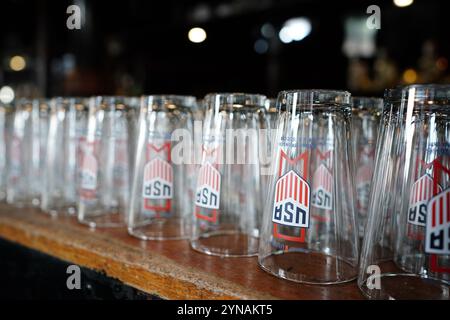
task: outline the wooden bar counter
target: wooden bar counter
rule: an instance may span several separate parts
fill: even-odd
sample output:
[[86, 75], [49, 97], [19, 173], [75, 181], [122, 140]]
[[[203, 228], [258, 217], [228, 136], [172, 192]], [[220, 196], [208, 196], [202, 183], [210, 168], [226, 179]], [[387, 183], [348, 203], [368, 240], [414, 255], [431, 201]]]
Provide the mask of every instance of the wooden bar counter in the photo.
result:
[[346, 284], [327, 286], [311, 286], [292, 283], [275, 277], [263, 271], [258, 267], [256, 258], [223, 258], [204, 255], [190, 249], [188, 241], [142, 241], [129, 236], [126, 229], [92, 230], [78, 223], [74, 217], [51, 217], [37, 209], [19, 209], [0, 203], [0, 238], [13, 242], [65, 261], [103, 273], [143, 292], [166, 299], [362, 299], [355, 281]]

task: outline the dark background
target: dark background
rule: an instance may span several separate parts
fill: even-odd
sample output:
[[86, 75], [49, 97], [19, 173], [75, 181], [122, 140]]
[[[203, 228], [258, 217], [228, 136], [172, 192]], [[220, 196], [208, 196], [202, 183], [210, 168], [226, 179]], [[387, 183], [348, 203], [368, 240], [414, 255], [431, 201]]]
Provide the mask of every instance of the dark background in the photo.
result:
[[[273, 96], [282, 89], [305, 88], [323, 88], [346, 89], [358, 94], [379, 95], [384, 88], [403, 83], [418, 82], [448, 82], [447, 58], [450, 54], [449, 34], [450, 28], [450, 1], [417, 0], [410, 6], [403, 8], [396, 7], [391, 1], [231, 0], [100, 1], [86, 0], [69, 1], [63, 0], [2, 0], [0, 6], [0, 86], [8, 85], [15, 89], [16, 96], [42, 96], [110, 94], [139, 95], [145, 93], [175, 93], [202, 96], [208, 92], [219, 91], [257, 92]], [[381, 7], [381, 28], [375, 36], [376, 52], [368, 57], [347, 57], [343, 51], [346, 19], [353, 16], [368, 17], [366, 10], [371, 3]], [[284, 44], [279, 41], [278, 32], [286, 20], [295, 17], [306, 17], [311, 20], [312, 32], [302, 41]], [[67, 7], [72, 4], [81, 5], [84, 22], [81, 30], [66, 29]], [[203, 27], [207, 33], [207, 41], [197, 44], [189, 42], [187, 34], [191, 27]], [[23, 71], [12, 71], [9, 66], [10, 58], [16, 54], [25, 57], [27, 65]], [[276, 31], [273, 38], [262, 37], [260, 29], [266, 23], [270, 23]], [[255, 52], [254, 45], [259, 38], [267, 42], [268, 50], [263, 54]], [[358, 76], [351, 63], [363, 64], [364, 76]], [[405, 77], [404, 71], [411, 68], [417, 77]], [[430, 44], [424, 51], [424, 43]]]

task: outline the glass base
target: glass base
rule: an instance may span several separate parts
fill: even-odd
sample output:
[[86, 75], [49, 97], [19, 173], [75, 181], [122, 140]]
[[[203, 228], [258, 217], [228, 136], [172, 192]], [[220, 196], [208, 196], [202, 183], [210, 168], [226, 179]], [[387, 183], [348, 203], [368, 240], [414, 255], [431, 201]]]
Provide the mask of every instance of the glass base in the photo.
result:
[[82, 217], [78, 217], [78, 221], [82, 224], [89, 226], [91, 228], [118, 228], [125, 227], [126, 225], [123, 215], [115, 213], [111, 214], [106, 213], [99, 215], [91, 215]]
[[259, 259], [259, 265], [266, 271], [280, 278], [301, 283], [320, 285], [336, 284], [348, 282], [356, 279], [358, 273], [357, 264], [354, 265], [338, 257], [318, 252], [313, 252], [304, 250], [306, 252], [284, 252], [276, 254], [272, 254]]
[[189, 238], [189, 233], [190, 227], [186, 226], [184, 219], [180, 218], [172, 217], [170, 218], [155, 218], [151, 220], [136, 226], [128, 228], [129, 234], [140, 239], [145, 240], [183, 240]]
[[68, 216], [75, 216], [77, 213], [77, 211], [75, 207], [73, 206], [65, 206], [63, 207], [54, 207], [50, 208], [42, 209], [42, 211], [54, 217], [61, 215]]
[[256, 256], [258, 252], [259, 242], [259, 238], [242, 233], [238, 231], [215, 231], [203, 235], [196, 239], [190, 241], [191, 247], [195, 250], [205, 254], [223, 257], [247, 257]]
[[389, 273], [379, 275], [380, 284], [379, 289], [375, 288], [368, 288], [368, 282], [370, 282], [372, 284], [376, 283], [376, 278], [372, 278], [368, 281], [367, 278], [361, 283], [358, 284], [360, 289], [365, 296], [370, 299], [408, 300], [450, 300], [450, 288], [449, 283], [436, 279], [421, 277], [417, 275], [405, 274], [393, 274]]
[[7, 197], [7, 203], [17, 208], [34, 208], [39, 207], [40, 203], [40, 200], [36, 198], [30, 199], [8, 199]]

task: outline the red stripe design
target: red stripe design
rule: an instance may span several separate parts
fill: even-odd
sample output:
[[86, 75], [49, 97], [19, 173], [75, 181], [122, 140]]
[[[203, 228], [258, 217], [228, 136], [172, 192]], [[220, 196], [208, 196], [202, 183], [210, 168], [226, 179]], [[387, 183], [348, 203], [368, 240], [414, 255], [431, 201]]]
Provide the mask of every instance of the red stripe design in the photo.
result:
[[96, 174], [97, 170], [97, 163], [96, 159], [93, 155], [88, 153], [89, 154], [85, 154], [83, 164], [83, 169], [91, 172], [95, 174]]
[[326, 191], [330, 193], [332, 192], [332, 176], [327, 168], [322, 164], [321, 164], [315, 172], [313, 178], [313, 190], [317, 190], [320, 186], [321, 187]]
[[[415, 182], [412, 189], [410, 199], [410, 204], [414, 204], [418, 202], [428, 201], [428, 200], [432, 198], [433, 194], [433, 180], [429, 175], [425, 174], [425, 175]], [[438, 192], [442, 192], [442, 187], [438, 186]]]
[[208, 163], [206, 164], [201, 166], [199, 173], [198, 184], [199, 186], [206, 185], [210, 187], [215, 191], [219, 191], [220, 185], [220, 173]]
[[165, 161], [159, 158], [156, 158], [147, 164], [144, 171], [144, 180], [146, 181], [154, 179], [160, 179], [168, 182], [171, 183], [173, 178], [171, 165]]
[[450, 222], [450, 192], [447, 192], [446, 196], [447, 216], [447, 222]]
[[291, 171], [277, 181], [276, 190], [276, 202], [282, 201], [287, 198], [292, 199], [301, 204], [308, 206], [308, 186], [306, 182], [301, 179], [292, 171]]
[[450, 192], [444, 192], [437, 196], [431, 200], [432, 204], [431, 205], [431, 223], [433, 228], [444, 224], [450, 222]]
[[435, 227], [436, 225], [436, 203], [435, 201], [432, 205], [432, 227]]

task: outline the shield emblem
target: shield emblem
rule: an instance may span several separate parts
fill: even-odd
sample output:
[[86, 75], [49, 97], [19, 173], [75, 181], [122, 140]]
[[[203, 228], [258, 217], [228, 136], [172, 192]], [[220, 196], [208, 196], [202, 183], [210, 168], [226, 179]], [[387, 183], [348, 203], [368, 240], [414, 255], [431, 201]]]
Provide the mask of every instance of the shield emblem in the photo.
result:
[[277, 180], [275, 191], [275, 197], [273, 209], [272, 222], [286, 226], [309, 228], [309, 203], [310, 189], [308, 183], [292, 170]]
[[317, 208], [322, 209], [328, 210], [332, 210], [332, 186], [333, 180], [330, 171], [326, 168], [324, 164], [320, 164], [314, 173], [313, 178], [313, 194], [312, 205]]
[[450, 254], [450, 189], [447, 189], [431, 199], [428, 205], [428, 210], [426, 228], [425, 252], [441, 255], [446, 255]]
[[157, 211], [171, 211], [171, 200], [173, 197], [173, 169], [171, 163], [170, 142], [161, 143], [161, 146], [151, 143], [147, 143], [146, 156], [147, 162], [144, 168], [143, 191], [142, 190], [143, 200], [143, 204], [144, 210]]
[[[221, 176], [219, 171], [208, 162], [206, 164], [202, 165], [200, 169], [197, 183], [196, 194], [196, 200], [195, 202], [198, 207], [209, 209], [219, 209], [220, 201], [220, 192]], [[205, 218], [200, 213], [199, 218]]]
[[143, 193], [143, 197], [147, 199], [172, 199], [173, 195], [173, 175], [172, 166], [168, 162], [163, 160], [159, 158], [156, 158], [145, 165], [144, 174]]
[[[310, 190], [309, 186], [306, 182], [297, 172], [300, 172], [302, 176], [308, 176], [308, 167], [309, 151], [306, 151], [298, 155], [294, 158], [289, 157], [282, 148], [280, 152], [278, 167], [278, 177], [280, 177], [277, 183], [281, 180], [278, 191], [279, 190], [283, 190], [284, 184], [286, 180], [282, 179], [281, 181], [283, 171], [288, 173], [292, 172], [297, 179], [298, 189], [293, 189], [298, 191], [297, 196], [298, 196], [303, 193], [305, 189], [303, 184], [301, 194], [299, 188], [300, 188], [299, 180], [305, 182], [308, 186], [308, 195], [303, 198], [304, 204], [308, 208], [304, 225], [309, 225]], [[273, 234], [274, 238], [282, 239], [288, 241], [303, 243], [306, 238], [306, 227], [299, 227], [295, 228], [272, 221], [273, 223]], [[277, 201], [277, 191], [275, 194], [274, 204], [276, 205]], [[298, 171], [291, 169], [295, 167]], [[291, 209], [289, 204], [288, 210]], [[282, 198], [278, 198], [279, 201]], [[300, 206], [296, 208], [302, 208]]]
[[[433, 194], [434, 180], [427, 174], [425, 174], [414, 183], [410, 195], [409, 208], [408, 213], [408, 217], [407, 221], [411, 224], [421, 226], [425, 226], [426, 224], [427, 205], [429, 200], [432, 198]], [[442, 192], [442, 188], [438, 186], [438, 192]]]
[[97, 171], [98, 167], [96, 158], [90, 153], [85, 153], [83, 159], [81, 171], [81, 196], [86, 199], [90, 199], [95, 196], [95, 192], [97, 185]]

